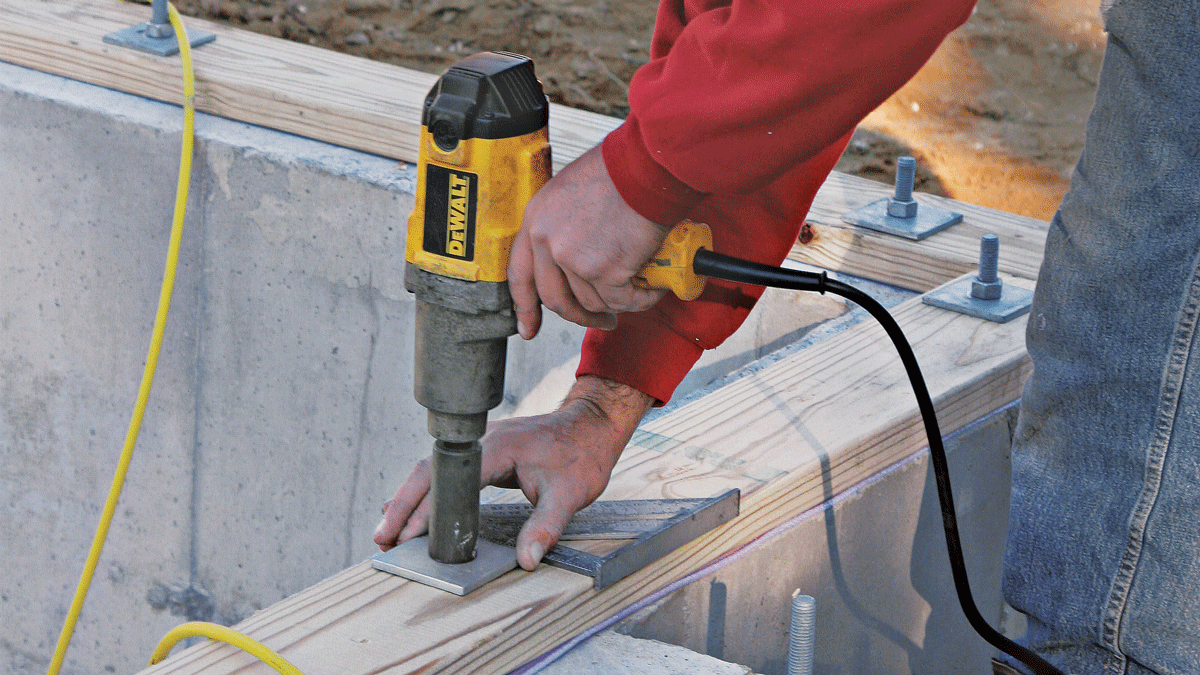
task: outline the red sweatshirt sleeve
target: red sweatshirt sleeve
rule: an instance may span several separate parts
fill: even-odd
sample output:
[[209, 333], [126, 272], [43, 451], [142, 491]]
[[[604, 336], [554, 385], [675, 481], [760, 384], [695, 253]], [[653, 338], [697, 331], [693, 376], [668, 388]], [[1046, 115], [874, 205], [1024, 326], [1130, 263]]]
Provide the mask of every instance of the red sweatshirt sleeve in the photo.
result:
[[[636, 73], [630, 85], [630, 116], [606, 139], [602, 149], [607, 169], [622, 197], [642, 216], [670, 226], [685, 217], [711, 225], [715, 251], [777, 266], [787, 255], [816, 192], [845, 147], [856, 123], [911, 78], [947, 34], [969, 17], [973, 0], [661, 0], [649, 62]], [[711, 280], [701, 299], [685, 304], [670, 295], [647, 312], [622, 315], [615, 331], [590, 330], [585, 338], [579, 374], [597, 375], [628, 384], [665, 403], [704, 349], [715, 347], [739, 327], [763, 289]]]
[[[975, 0], [661, 0], [649, 62], [631, 80], [629, 98], [631, 113], [623, 125], [605, 141], [607, 165], [623, 197], [639, 212], [663, 224], [673, 225], [706, 192], [752, 192], [831, 146], [916, 73], [948, 33], [968, 19]], [[677, 208], [663, 209], [664, 196]]]

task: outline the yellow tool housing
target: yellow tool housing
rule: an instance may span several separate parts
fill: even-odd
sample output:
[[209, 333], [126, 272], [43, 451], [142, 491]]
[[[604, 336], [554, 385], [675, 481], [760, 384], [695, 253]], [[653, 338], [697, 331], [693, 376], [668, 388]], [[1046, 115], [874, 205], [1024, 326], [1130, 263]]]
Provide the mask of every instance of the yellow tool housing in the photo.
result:
[[428, 128], [422, 128], [415, 208], [409, 218], [406, 261], [435, 274], [471, 281], [505, 282], [512, 242], [520, 228], [524, 207], [550, 177], [550, 148], [546, 129], [513, 138], [464, 140], [451, 152], [441, 151]]
[[[487, 109], [489, 101], [517, 96], [489, 96], [487, 85], [495, 81], [504, 86], [507, 82], [502, 75], [486, 81], [481, 89], [469, 92], [474, 99], [474, 127], [463, 129], [456, 122], [437, 117], [439, 113], [453, 117], [456, 102], [466, 97], [455, 95], [453, 79], [435, 101], [434, 112], [427, 117], [421, 131], [415, 208], [409, 218], [406, 261], [436, 275], [471, 281], [505, 282], [512, 242], [520, 227], [525, 206], [551, 176], [551, 161], [547, 126], [502, 138], [508, 129], [527, 130], [531, 124], [483, 126], [482, 122], [492, 118]], [[499, 52], [476, 56], [496, 60], [510, 56]]]

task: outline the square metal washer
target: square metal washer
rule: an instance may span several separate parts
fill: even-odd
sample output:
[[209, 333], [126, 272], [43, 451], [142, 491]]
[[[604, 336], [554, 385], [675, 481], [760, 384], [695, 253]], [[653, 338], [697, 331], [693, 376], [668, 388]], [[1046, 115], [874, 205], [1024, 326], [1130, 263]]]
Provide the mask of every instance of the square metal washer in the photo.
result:
[[428, 556], [428, 535], [411, 539], [388, 551], [379, 553], [371, 559], [373, 568], [462, 596], [467, 594], [517, 567], [516, 552], [513, 548], [481, 539], [477, 541], [476, 558], [472, 561], [459, 564], [439, 563]]
[[[160, 56], [172, 56], [179, 53], [178, 44], [175, 35], [164, 38], [155, 38], [147, 36], [145, 32], [151, 24], [147, 22], [105, 35], [103, 41], [109, 44], [130, 48], [135, 50]], [[208, 32], [185, 29], [190, 46], [194, 48], [216, 40], [216, 35]]]
[[971, 291], [973, 279], [968, 277], [944, 285], [925, 294], [922, 298], [924, 304], [961, 313], [978, 318], [998, 323], [1005, 323], [1030, 311], [1033, 295], [1032, 291], [1009, 284], [1004, 285], [1001, 297], [995, 300], [981, 300], [971, 296]]
[[905, 238], [919, 241], [962, 221], [963, 217], [961, 213], [949, 211], [925, 204], [920, 204], [915, 216], [911, 218], [901, 218], [889, 215], [887, 211], [888, 199], [880, 199], [844, 215], [841, 219], [846, 223]]

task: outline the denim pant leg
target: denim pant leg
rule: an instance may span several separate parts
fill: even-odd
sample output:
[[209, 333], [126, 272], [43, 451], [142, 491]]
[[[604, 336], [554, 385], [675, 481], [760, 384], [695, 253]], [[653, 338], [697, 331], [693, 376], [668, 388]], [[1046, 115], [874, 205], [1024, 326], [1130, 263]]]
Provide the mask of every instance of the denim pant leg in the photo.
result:
[[1200, 306], [1200, 0], [1119, 0], [1106, 16], [1109, 40], [1085, 148], [1058, 214], [1052, 221], [1026, 339], [1035, 369], [1025, 389], [1013, 453], [1013, 494], [1004, 578], [1005, 599], [1030, 618], [1026, 644], [1069, 673], [1200, 673], [1200, 343], [1196, 337]]

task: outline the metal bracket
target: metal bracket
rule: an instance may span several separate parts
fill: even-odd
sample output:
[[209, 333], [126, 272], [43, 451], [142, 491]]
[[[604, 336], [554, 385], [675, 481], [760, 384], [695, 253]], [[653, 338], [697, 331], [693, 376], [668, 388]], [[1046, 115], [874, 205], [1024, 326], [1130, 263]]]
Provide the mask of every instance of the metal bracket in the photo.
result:
[[[152, 0], [152, 16], [149, 22], [137, 24], [128, 28], [105, 35], [103, 42], [161, 56], [171, 56], [179, 52], [173, 26], [169, 21], [167, 9], [167, 0]], [[214, 41], [217, 35], [211, 33], [185, 29], [190, 47], [196, 47]]]
[[[705, 533], [733, 519], [739, 514], [740, 490], [733, 489], [715, 497], [704, 499], [632, 500], [596, 502], [577, 513], [565, 530], [560, 541], [632, 539], [630, 543], [606, 555], [595, 555], [560, 544], [550, 548], [541, 559], [544, 563], [593, 578], [596, 590], [606, 588]], [[530, 504], [482, 504], [480, 512], [480, 528], [476, 560], [455, 566], [429, 559], [427, 537], [414, 538], [371, 559], [374, 568], [460, 595], [466, 594], [516, 567], [514, 546], [517, 534], [534, 509]]]
[[963, 218], [962, 214], [927, 205], [921, 205], [914, 216], [907, 218], [893, 216], [888, 213], [888, 199], [882, 199], [845, 214], [842, 218], [843, 222], [916, 241], [919, 241], [961, 222]]
[[481, 539], [476, 543], [476, 558], [468, 563], [450, 564], [436, 561], [429, 557], [428, 546], [428, 535], [411, 539], [388, 551], [378, 554], [372, 558], [372, 567], [399, 576], [461, 596], [465, 595], [517, 567], [514, 548]]
[[962, 214], [927, 205], [919, 205], [911, 198], [915, 174], [915, 159], [909, 156], [898, 157], [894, 196], [878, 200], [844, 215], [841, 220], [850, 224], [913, 240], [919, 241], [962, 221]]
[[[592, 539], [634, 539], [630, 543], [606, 555], [599, 556], [562, 545], [553, 546], [543, 557], [544, 563], [591, 577], [597, 590], [608, 587], [701, 535], [733, 519], [739, 514], [740, 490], [734, 489], [708, 499], [600, 501], [578, 512], [564, 533], [562, 541]], [[495, 504], [481, 510], [481, 538], [509, 545], [514, 545], [517, 532], [533, 508], [526, 504]]]
[[925, 304], [966, 314], [975, 317], [1003, 324], [1030, 311], [1033, 293], [1027, 289], [1009, 286], [1006, 290], [998, 274], [999, 240], [997, 234], [989, 233], [981, 237], [978, 276], [950, 282], [924, 295], [922, 299]]
[[1001, 297], [991, 300], [985, 300], [972, 297], [971, 292], [976, 279], [964, 278], [944, 285], [925, 294], [921, 300], [926, 304], [998, 323], [1005, 323], [1030, 311], [1033, 293], [1026, 289], [1009, 285], [1005, 288]]

